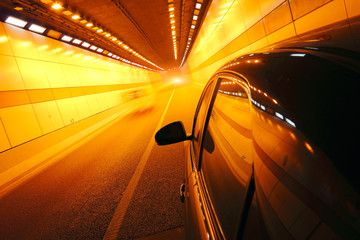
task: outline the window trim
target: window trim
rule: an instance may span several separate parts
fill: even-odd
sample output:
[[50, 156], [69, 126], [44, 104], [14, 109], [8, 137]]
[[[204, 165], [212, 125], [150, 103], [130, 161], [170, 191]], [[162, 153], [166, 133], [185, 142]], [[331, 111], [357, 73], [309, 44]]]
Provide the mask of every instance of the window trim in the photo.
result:
[[205, 95], [206, 92], [212, 84], [215, 84], [213, 88], [209, 94], [211, 94], [209, 105], [206, 110], [206, 113], [203, 126], [202, 129], [199, 129], [200, 133], [200, 137], [201, 137], [199, 145], [199, 152], [198, 156], [195, 155], [194, 146], [194, 141], [191, 142], [191, 147], [194, 154], [193, 158], [194, 164], [194, 166], [198, 172], [199, 169], [200, 171], [202, 153], [203, 139], [203, 135], [204, 131], [207, 127], [207, 123], [210, 116], [210, 109], [212, 109], [212, 107], [216, 94], [214, 94], [218, 88], [219, 83], [218, 78], [219, 80], [218, 75], [214, 75], [211, 79], [207, 84], [204, 89], [198, 103], [193, 122], [192, 132], [192, 136], [194, 139], [194, 135], [195, 127], [200, 107], [203, 102]]
[[[249, 106], [251, 107], [252, 104], [251, 99], [251, 92], [250, 87], [248, 80], [244, 77], [238, 74], [228, 73], [220, 73], [213, 77], [215, 79], [209, 82], [208, 86], [213, 82], [215, 82], [215, 86], [212, 92], [212, 94], [207, 111], [203, 129], [201, 129], [201, 139], [199, 157], [198, 164], [196, 168], [198, 179], [199, 188], [202, 196], [202, 201], [204, 205], [204, 209], [208, 214], [211, 218], [209, 224], [213, 228], [212, 232], [214, 232], [217, 236], [217, 237], [225, 239], [225, 236], [221, 226], [220, 222], [214, 209], [213, 204], [208, 192], [203, 174], [201, 170], [202, 157], [204, 141], [203, 135], [207, 128], [211, 114], [220, 85], [223, 78], [228, 79], [233, 81], [236, 79], [243, 80], [246, 84], [240, 82], [236, 82], [243, 88], [244, 88], [248, 95]], [[241, 209], [240, 219], [239, 219], [237, 224], [238, 226], [236, 230], [235, 235], [237, 238], [242, 237], [244, 233], [248, 215], [253, 197], [254, 197], [255, 191], [254, 173], [253, 164], [252, 165], [252, 172], [250, 180], [247, 184], [242, 206]], [[194, 121], [193, 132], [195, 127], [195, 122], [200, 106], [200, 100], [198, 106], [196, 110], [196, 116]], [[204, 96], [202, 94], [201, 104]]]

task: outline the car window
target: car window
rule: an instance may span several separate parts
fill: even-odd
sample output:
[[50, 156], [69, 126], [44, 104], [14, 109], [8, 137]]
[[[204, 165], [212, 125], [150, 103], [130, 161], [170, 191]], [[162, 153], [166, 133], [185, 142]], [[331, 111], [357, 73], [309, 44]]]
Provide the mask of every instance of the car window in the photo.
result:
[[252, 139], [249, 96], [246, 87], [241, 79], [236, 80], [224, 78], [220, 82], [216, 97], [213, 105], [204, 140], [200, 171], [208, 196], [210, 202], [214, 210], [214, 214], [226, 238], [233, 239], [236, 235], [241, 214], [244, 196], [252, 173]]
[[195, 157], [196, 164], [198, 167], [199, 162], [200, 148], [202, 136], [202, 132], [201, 130], [203, 129], [208, 111], [208, 109], [213, 93], [215, 83], [214, 82], [216, 81], [211, 81], [205, 88], [199, 102], [195, 116], [193, 130], [193, 134], [194, 138], [193, 142], [193, 146]]

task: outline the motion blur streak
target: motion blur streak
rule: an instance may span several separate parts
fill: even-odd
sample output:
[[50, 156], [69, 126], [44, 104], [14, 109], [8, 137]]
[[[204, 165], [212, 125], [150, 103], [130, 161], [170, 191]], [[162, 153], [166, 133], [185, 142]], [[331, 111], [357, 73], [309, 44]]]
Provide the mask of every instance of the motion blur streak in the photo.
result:
[[[143, 106], [126, 117], [115, 121], [104, 130], [96, 135], [91, 139], [0, 199], [0, 235], [6, 239], [51, 239], [55, 238], [102, 239], [118, 207], [127, 196], [127, 189], [132, 188], [133, 192], [117, 235], [117, 239], [132, 239], [179, 227], [184, 224], [183, 205], [178, 199], [178, 186], [183, 180], [183, 144], [169, 146], [166, 151], [162, 148], [153, 145], [153, 134], [158, 128], [184, 115], [186, 128], [190, 131], [193, 114], [184, 114], [188, 112], [194, 113], [195, 103], [202, 89], [196, 86], [179, 87], [174, 90], [173, 85], [169, 85], [156, 95], [151, 103], [148, 98], [139, 98], [137, 104]], [[143, 164], [141, 177], [137, 172], [136, 167]], [[163, 112], [168, 104], [168, 111]], [[192, 94], [185, 95], [186, 91]]]

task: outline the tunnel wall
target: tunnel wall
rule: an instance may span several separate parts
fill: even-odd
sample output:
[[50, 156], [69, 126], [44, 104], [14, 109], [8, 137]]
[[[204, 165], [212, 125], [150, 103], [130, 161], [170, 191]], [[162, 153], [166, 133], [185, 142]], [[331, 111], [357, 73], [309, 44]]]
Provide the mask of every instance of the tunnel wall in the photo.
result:
[[160, 80], [160, 74], [131, 66], [98, 54], [4, 23], [0, 22], [0, 152], [2, 152], [56, 130], [63, 128], [81, 120], [97, 114], [127, 101], [134, 91], [151, 92], [151, 83], [155, 82]]
[[350, 20], [360, 15], [360, 0], [262, 0], [213, 0], [193, 46], [186, 64], [189, 70], [189, 74], [193, 82], [198, 83], [205, 83], [217, 69], [227, 62], [243, 54], [260, 49], [284, 40], [296, 37], [326, 26], [330, 26], [337, 23]]

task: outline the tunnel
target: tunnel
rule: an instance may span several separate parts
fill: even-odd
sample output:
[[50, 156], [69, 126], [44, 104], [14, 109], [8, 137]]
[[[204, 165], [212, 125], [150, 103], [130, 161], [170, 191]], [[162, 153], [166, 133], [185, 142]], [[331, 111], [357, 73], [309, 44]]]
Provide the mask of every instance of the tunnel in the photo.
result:
[[[360, 18], [360, 1], [356, 0], [61, 0], [0, 0], [0, 239], [287, 239], [358, 239], [360, 226], [358, 179], [355, 168], [356, 150], [358, 127], [342, 131], [332, 143], [329, 139], [335, 124], [358, 126], [353, 108], [347, 122], [337, 117], [349, 114], [348, 104], [358, 105], [355, 79], [359, 80]], [[327, 81], [307, 85], [306, 90], [293, 98], [311, 98], [313, 91], [308, 86], [320, 87], [332, 96], [322, 95], [322, 99], [343, 99], [331, 106], [319, 103], [309, 112], [315, 101], [278, 102], [292, 94], [289, 89], [305, 89], [305, 84], [288, 85], [274, 93], [270, 89], [289, 82], [293, 71], [322, 70], [335, 72], [326, 76]], [[227, 160], [227, 169], [195, 162], [209, 171], [237, 172], [233, 180], [219, 174], [216, 182], [203, 183], [208, 177], [187, 160], [198, 154], [203, 157], [239, 155], [240, 162]], [[321, 56], [338, 55], [326, 65], [317, 60], [306, 65], [303, 60], [325, 43], [329, 42]], [[335, 119], [327, 124], [307, 125], [295, 116], [306, 112], [315, 115], [322, 108], [322, 120]], [[203, 123], [195, 124], [202, 113], [202, 100], [212, 112]], [[245, 195], [232, 193], [231, 186], [244, 180]], [[268, 75], [254, 84], [246, 74], [260, 75], [261, 70]], [[334, 51], [333, 39], [340, 39], [342, 46], [352, 51]], [[188, 152], [189, 143], [199, 141], [205, 147]], [[330, 87], [334, 76], [345, 76], [353, 80], [348, 82], [341, 80]], [[206, 99], [207, 89], [217, 89], [216, 98]], [[327, 168], [327, 158], [344, 160]], [[198, 208], [184, 207], [191, 201], [200, 201]], [[208, 129], [199, 137], [195, 135], [197, 128]], [[168, 140], [165, 136], [170, 133], [183, 136]], [[298, 42], [303, 43], [301, 52], [293, 49]], [[311, 131], [319, 132], [312, 143], [307, 137], [312, 138]], [[237, 210], [242, 212], [241, 218], [231, 214]], [[233, 147], [231, 151], [220, 151], [228, 145]], [[187, 233], [197, 231], [205, 233], [198, 236]], [[260, 222], [251, 218], [252, 214], [259, 216]], [[219, 194], [211, 195], [217, 188], [222, 189]], [[188, 197], [193, 188], [196, 198]], [[218, 129], [212, 128], [212, 124], [220, 124]], [[164, 132], [158, 131], [170, 123]], [[219, 83], [210, 83], [216, 77]], [[255, 120], [245, 120], [251, 115]], [[219, 207], [218, 202], [228, 202]], [[339, 154], [334, 151], [338, 148], [342, 150]], [[275, 71], [284, 72], [277, 76]]]

